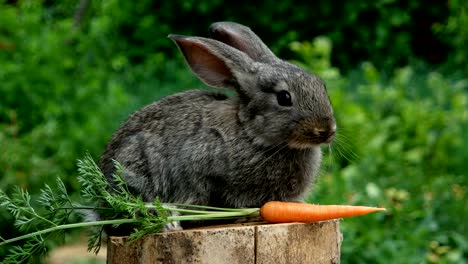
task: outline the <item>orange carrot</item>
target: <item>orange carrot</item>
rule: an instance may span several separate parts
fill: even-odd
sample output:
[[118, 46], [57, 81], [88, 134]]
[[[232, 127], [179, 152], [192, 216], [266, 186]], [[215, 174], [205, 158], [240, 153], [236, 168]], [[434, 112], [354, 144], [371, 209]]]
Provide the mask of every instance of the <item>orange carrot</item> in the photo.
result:
[[347, 217], [362, 215], [377, 211], [382, 211], [386, 210], [385, 208], [344, 205], [317, 205], [289, 202], [269, 201], [260, 208], [260, 214], [263, 219], [268, 222], [273, 223], [305, 222], [322, 221]]

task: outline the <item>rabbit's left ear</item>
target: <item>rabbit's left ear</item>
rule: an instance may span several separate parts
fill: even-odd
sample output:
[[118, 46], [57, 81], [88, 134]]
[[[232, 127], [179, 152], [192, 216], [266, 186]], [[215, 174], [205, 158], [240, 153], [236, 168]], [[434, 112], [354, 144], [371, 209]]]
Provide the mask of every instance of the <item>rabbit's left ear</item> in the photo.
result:
[[231, 22], [218, 22], [213, 24], [209, 27], [209, 31], [211, 38], [215, 39], [235, 48], [245, 53], [253, 60], [257, 62], [261, 62], [266, 63], [271, 62], [277, 59], [277, 58], [273, 53], [264, 43], [250, 28], [237, 23]]
[[209, 86], [232, 89], [240, 92], [244, 80], [250, 75], [249, 71], [254, 63], [247, 55], [240, 51], [216, 40], [198, 37], [192, 37], [176, 35], [169, 35], [169, 38], [175, 42], [184, 56], [187, 63], [198, 77]]

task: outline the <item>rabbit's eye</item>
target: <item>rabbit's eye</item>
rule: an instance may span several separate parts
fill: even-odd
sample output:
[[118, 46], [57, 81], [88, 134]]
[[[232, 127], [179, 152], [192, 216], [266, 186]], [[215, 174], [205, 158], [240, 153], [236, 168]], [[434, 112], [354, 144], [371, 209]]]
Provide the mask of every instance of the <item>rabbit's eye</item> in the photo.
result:
[[292, 100], [290, 93], [287, 91], [283, 90], [277, 93], [277, 100], [279, 105], [284, 106], [292, 106]]

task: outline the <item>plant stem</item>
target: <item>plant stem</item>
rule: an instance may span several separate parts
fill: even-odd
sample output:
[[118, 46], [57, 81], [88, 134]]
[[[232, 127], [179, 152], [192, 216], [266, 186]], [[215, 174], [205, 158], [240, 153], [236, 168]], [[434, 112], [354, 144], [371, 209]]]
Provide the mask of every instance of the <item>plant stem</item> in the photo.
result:
[[259, 215], [259, 209], [257, 208], [252, 208], [248, 209], [240, 209], [243, 211], [227, 212], [215, 212], [207, 214], [184, 215], [178, 216], [169, 216], [167, 219], [170, 221], [179, 221], [202, 220], [208, 220], [225, 219], [243, 217], [241, 216], [250, 217], [254, 217]]
[[173, 205], [175, 207], [182, 207], [197, 208], [201, 209], [219, 211], [234, 212], [238, 212], [242, 210], [246, 210], [259, 209], [257, 208], [228, 208], [218, 207], [199, 205], [186, 204], [168, 203], [164, 203], [163, 206], [171, 206], [172, 209]]
[[83, 227], [96, 226], [112, 224], [117, 224], [134, 223], [140, 221], [137, 219], [116, 219], [112, 220], [108, 220], [98, 221], [86, 222], [70, 224], [61, 225], [42, 230], [25, 235], [17, 237], [0, 242], [0, 246], [21, 240], [40, 235], [56, 231], [67, 229]]
[[[167, 219], [169, 222], [174, 221], [207, 220], [224, 219], [234, 218], [243, 216], [248, 217], [253, 217], [259, 215], [259, 208], [238, 209], [234, 211], [226, 211], [214, 212], [191, 210], [179, 209], [175, 210], [172, 208], [169, 210], [177, 211], [177, 210], [194, 213], [196, 213], [192, 215], [170, 216]], [[107, 220], [87, 222], [78, 223], [61, 225], [42, 230], [25, 235], [6, 240], [0, 242], [0, 246], [21, 240], [48, 233], [61, 230], [75, 228], [79, 228], [93, 226], [98, 226], [114, 224], [136, 223], [141, 220], [137, 219], [115, 219], [113, 220]]]
[[[112, 208], [102, 207], [83, 206], [82, 206], [73, 206], [69, 207], [62, 207], [54, 209], [56, 210], [89, 210], [106, 211], [119, 212]], [[123, 212], [125, 211], [120, 211]]]

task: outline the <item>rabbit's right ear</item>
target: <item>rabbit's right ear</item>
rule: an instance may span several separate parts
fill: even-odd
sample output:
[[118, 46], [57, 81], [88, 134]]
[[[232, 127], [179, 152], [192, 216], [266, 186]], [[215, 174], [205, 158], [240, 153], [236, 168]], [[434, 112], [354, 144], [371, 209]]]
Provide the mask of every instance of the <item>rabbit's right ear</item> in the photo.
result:
[[252, 60], [259, 62], [270, 62], [276, 60], [277, 58], [269, 48], [264, 43], [250, 28], [240, 24], [233, 22], [217, 22], [212, 24], [209, 28], [210, 35], [212, 38], [227, 44], [247, 54]]
[[175, 42], [184, 56], [187, 63], [195, 74], [204, 82], [210, 86], [222, 88], [237, 89], [240, 87], [239, 80], [247, 74], [247, 69], [252, 67], [253, 62], [244, 53], [216, 40], [199, 37], [192, 37], [176, 35], [171, 35], [167, 36]]

